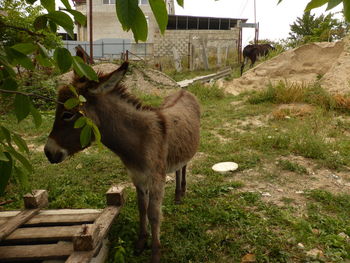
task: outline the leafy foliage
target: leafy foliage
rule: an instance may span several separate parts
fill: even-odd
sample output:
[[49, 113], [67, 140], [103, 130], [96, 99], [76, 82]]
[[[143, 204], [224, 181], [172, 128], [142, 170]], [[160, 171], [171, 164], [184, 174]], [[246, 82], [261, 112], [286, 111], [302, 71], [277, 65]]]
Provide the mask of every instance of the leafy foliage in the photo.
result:
[[[327, 10], [330, 10], [343, 3], [344, 9], [345, 10], [343, 10], [346, 21], [350, 22], [350, 1], [348, 0], [310, 0], [306, 6], [305, 11], [306, 12], [310, 11], [315, 8], [317, 8], [323, 6], [327, 4]], [[282, 2], [284, 0], [278, 0], [278, 4]]]
[[[0, 65], [3, 69], [0, 74], [0, 93], [8, 100], [12, 101], [15, 115], [19, 123], [30, 115], [32, 116], [36, 126], [40, 126], [41, 122], [41, 115], [35, 107], [32, 97], [37, 97], [46, 98], [38, 94], [32, 93], [28, 93], [22, 79], [24, 73], [25, 79], [30, 79], [37, 68], [53, 68], [58, 72], [63, 73], [73, 68], [81, 75], [85, 75], [89, 79], [96, 80], [97, 76], [93, 69], [86, 65], [79, 59], [72, 57], [70, 53], [67, 49], [59, 47], [60, 42], [56, 35], [56, 31], [59, 25], [66, 29], [69, 34], [73, 34], [74, 22], [67, 13], [72, 14], [78, 23], [85, 23], [86, 19], [83, 15], [76, 11], [71, 9], [68, 1], [64, 2], [66, 9], [59, 11], [55, 10], [55, 0], [40, 0], [42, 7], [27, 5], [22, 1], [17, 1], [4, 0], [1, 7], [3, 12], [0, 14], [1, 36], [3, 45], [0, 48]], [[22, 184], [28, 181], [27, 178], [33, 169], [27, 156], [29, 152], [26, 142], [22, 139], [20, 135], [8, 129], [0, 122], [0, 173], [2, 176], [0, 183], [0, 196], [4, 193], [5, 188], [12, 175], [16, 177]], [[92, 123], [87, 130], [92, 131], [99, 130]], [[50, 57], [48, 49], [55, 49], [54, 56]], [[18, 75], [13, 69], [17, 67]], [[42, 6], [47, 10], [44, 14]], [[32, 4], [37, 1], [27, 1]]]
[[310, 42], [317, 42], [326, 41], [330, 42], [331, 41], [338, 40], [344, 37], [349, 30], [349, 24], [338, 20], [333, 18], [333, 14], [323, 15], [323, 14], [316, 18], [315, 15], [310, 14], [310, 11], [306, 11], [301, 18], [299, 16], [297, 19], [290, 27], [291, 30], [289, 40], [292, 47]]

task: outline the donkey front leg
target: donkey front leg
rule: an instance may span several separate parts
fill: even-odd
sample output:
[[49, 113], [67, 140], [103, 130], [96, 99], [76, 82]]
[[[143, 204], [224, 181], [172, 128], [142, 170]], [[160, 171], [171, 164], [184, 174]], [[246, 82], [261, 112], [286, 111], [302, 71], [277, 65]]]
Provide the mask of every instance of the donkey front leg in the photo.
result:
[[[152, 238], [152, 252], [151, 263], [159, 263], [161, 254], [160, 234], [161, 216], [161, 207], [164, 194], [165, 180], [161, 180], [153, 183], [152, 187], [150, 188], [149, 199], [148, 218], [151, 226]], [[165, 174], [164, 177], [165, 179]]]
[[142, 253], [146, 245], [147, 240], [148, 236], [147, 225], [147, 213], [149, 202], [149, 190], [146, 188], [136, 186], [139, 213], [140, 223], [140, 227], [138, 239], [135, 245], [135, 253], [138, 254]]

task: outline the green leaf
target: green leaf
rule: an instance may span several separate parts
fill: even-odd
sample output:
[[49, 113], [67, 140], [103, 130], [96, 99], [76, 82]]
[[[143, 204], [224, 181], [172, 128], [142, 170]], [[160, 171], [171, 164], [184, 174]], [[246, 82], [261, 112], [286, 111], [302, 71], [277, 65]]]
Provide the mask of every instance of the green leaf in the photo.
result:
[[75, 21], [77, 21], [81, 26], [85, 26], [87, 21], [87, 19], [85, 15], [84, 15], [80, 12], [75, 10], [69, 9], [62, 9], [67, 12], [68, 12], [74, 16]]
[[10, 144], [11, 144], [11, 135], [9, 130], [3, 126], [0, 126], [0, 138], [2, 138], [6, 139], [7, 143]]
[[69, 88], [76, 97], [78, 98], [79, 96], [74, 86], [70, 85], [69, 84]]
[[91, 141], [91, 126], [87, 125], [85, 125], [81, 132], [80, 137], [80, 141], [82, 148], [86, 147]]
[[[1, 88], [5, 90], [7, 90], [14, 91], [18, 89], [18, 85], [16, 81], [14, 79], [10, 78], [6, 78], [3, 82]], [[2, 93], [2, 96], [7, 97], [14, 95], [15, 94], [12, 94]]]
[[24, 152], [29, 153], [29, 151], [28, 147], [26, 143], [19, 135], [15, 134], [12, 135], [13, 140], [17, 146], [20, 151]]
[[30, 112], [32, 116], [36, 127], [39, 128], [42, 123], [42, 119], [41, 115], [38, 110], [34, 107], [32, 103], [30, 105]]
[[49, 27], [51, 31], [51, 32], [56, 33], [58, 28], [57, 29], [57, 24], [54, 22], [50, 20], [49, 23]]
[[48, 13], [50, 14], [46, 14], [46, 17], [65, 29], [72, 39], [74, 39], [74, 33], [73, 31], [74, 27], [74, 23], [70, 16], [63, 12], [59, 11], [55, 11], [53, 12]]
[[4, 68], [3, 67], [3, 71], [7, 73], [9, 75], [13, 77], [16, 77], [16, 74], [12, 67], [13, 66], [10, 66], [9, 62], [9, 58], [4, 56], [1, 56], [0, 54], [0, 64], [2, 64]]
[[22, 53], [27, 55], [33, 53], [37, 48], [37, 46], [32, 43], [18, 43], [20, 44], [16, 44], [11, 47], [11, 48], [16, 50]]
[[92, 122], [92, 126], [95, 139], [98, 144], [102, 143], [101, 142], [101, 135], [99, 130], [97, 126], [93, 123]]
[[61, 0], [61, 1], [65, 6], [67, 9], [71, 9], [71, 6], [68, 0]]
[[115, 6], [118, 19], [122, 25], [124, 31], [129, 31], [137, 15], [137, 9], [139, 9], [138, 4], [138, 0], [116, 0], [116, 2]]
[[37, 0], [26, 0], [26, 2], [30, 4], [34, 4]]
[[6, 153], [1, 150], [1, 147], [0, 150], [0, 161], [8, 162], [9, 160], [9, 159], [6, 155]]
[[79, 101], [83, 103], [87, 101], [85, 97], [81, 95], [80, 94], [78, 98], [79, 100]]
[[147, 21], [142, 11], [138, 6], [136, 16], [134, 17], [134, 21], [131, 28], [134, 35], [134, 38], [137, 43], [139, 40], [143, 41], [147, 41], [148, 29]]
[[[177, 0], [178, 5], [182, 7], [184, 7], [184, 0]], [[280, 3], [282, 0], [279, 0]]]
[[343, 0], [344, 10], [344, 15], [347, 22], [350, 22], [350, 0]]
[[13, 163], [13, 161], [11, 155], [7, 153], [4, 153], [9, 161], [0, 161], [0, 195], [1, 197], [4, 193], [7, 185], [12, 173]]
[[28, 172], [32, 172], [33, 171], [33, 167], [32, 166], [28, 160], [27, 158], [26, 158], [21, 154], [13, 148], [11, 147], [9, 147], [7, 148], [10, 154], [19, 161]]
[[61, 47], [57, 48], [56, 49], [54, 53], [54, 58], [62, 74], [66, 72], [71, 68], [72, 62], [72, 57], [70, 52], [65, 48], [59, 48]]
[[30, 102], [28, 97], [24, 95], [20, 94], [16, 94], [15, 101], [14, 99], [15, 112], [18, 122], [19, 122], [26, 118], [28, 115], [30, 111]]
[[42, 65], [44, 67], [49, 67], [53, 66], [53, 64], [50, 59], [42, 56], [42, 54], [38, 54], [36, 57], [36, 58], [40, 65]]
[[39, 43], [36, 44], [38, 45], [40, 54], [44, 57], [49, 58], [49, 55], [46, 48], [41, 44]]
[[66, 109], [72, 109], [80, 104], [80, 101], [76, 98], [72, 98], [68, 99], [67, 101], [65, 101], [64, 105]]
[[73, 65], [74, 69], [79, 76], [85, 76], [89, 79], [91, 80], [98, 81], [98, 76], [94, 70], [91, 67], [84, 63], [84, 62], [80, 57], [74, 56], [72, 57], [73, 61]]
[[166, 5], [164, 0], [149, 0], [149, 3], [151, 7], [153, 13], [155, 17], [158, 24], [160, 30], [163, 35], [168, 23], [168, 17]]
[[342, 3], [343, 0], [329, 0], [328, 5], [326, 11], [330, 10], [331, 9], [332, 9], [337, 6], [341, 3]]
[[330, 0], [311, 0], [307, 5], [304, 11], [306, 12], [318, 7], [322, 6], [328, 2]]
[[54, 12], [55, 10], [55, 0], [41, 0], [41, 4], [46, 10], [50, 12]]
[[25, 171], [24, 171], [18, 167], [15, 166], [14, 169], [14, 175], [15, 175], [24, 191], [28, 192], [28, 190], [30, 186], [28, 178], [28, 173]]
[[39, 16], [35, 19], [33, 24], [35, 29], [38, 30], [42, 30], [47, 28], [47, 24], [48, 20], [46, 17], [46, 15], [43, 15]]
[[29, 57], [13, 48], [7, 48], [6, 51], [7, 55], [11, 58], [13, 62], [11, 63], [19, 64], [25, 68], [30, 70], [34, 70], [34, 65]]
[[82, 116], [76, 120], [74, 124], [74, 128], [82, 128], [86, 123], [86, 117]]

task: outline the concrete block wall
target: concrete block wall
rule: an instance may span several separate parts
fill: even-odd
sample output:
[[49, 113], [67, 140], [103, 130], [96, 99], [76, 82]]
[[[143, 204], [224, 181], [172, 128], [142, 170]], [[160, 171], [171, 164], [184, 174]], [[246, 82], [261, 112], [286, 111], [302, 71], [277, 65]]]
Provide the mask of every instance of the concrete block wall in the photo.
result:
[[237, 45], [239, 30], [237, 29], [230, 30], [167, 30], [163, 36], [159, 32], [155, 32], [154, 37], [154, 56], [157, 57], [168, 56], [172, 56], [173, 52], [174, 47], [180, 55], [185, 56], [189, 55], [189, 48], [194, 48], [191, 46], [199, 46], [202, 42], [207, 48], [214, 47], [225, 47]]

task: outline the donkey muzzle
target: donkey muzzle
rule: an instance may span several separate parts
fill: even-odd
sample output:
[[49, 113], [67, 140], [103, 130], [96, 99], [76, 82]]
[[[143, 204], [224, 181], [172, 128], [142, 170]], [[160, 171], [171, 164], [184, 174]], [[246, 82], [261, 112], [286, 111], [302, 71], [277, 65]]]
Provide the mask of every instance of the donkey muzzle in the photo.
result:
[[66, 159], [66, 158], [68, 155], [68, 154], [67, 150], [59, 146], [56, 142], [56, 141], [51, 138], [49, 138], [44, 148], [44, 151], [47, 158], [50, 162], [51, 163], [59, 163]]

